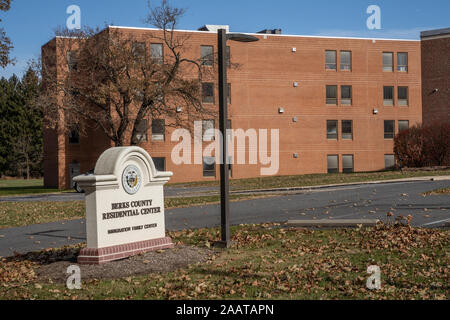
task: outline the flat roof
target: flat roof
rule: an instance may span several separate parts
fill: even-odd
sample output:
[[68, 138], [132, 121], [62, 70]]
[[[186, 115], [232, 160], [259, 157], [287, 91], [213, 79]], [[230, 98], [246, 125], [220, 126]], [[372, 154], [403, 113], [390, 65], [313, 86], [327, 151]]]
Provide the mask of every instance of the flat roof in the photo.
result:
[[421, 38], [436, 36], [440, 36], [450, 34], [450, 28], [441, 28], [443, 29], [438, 29], [425, 31], [421, 32]]
[[[421, 40], [407, 39], [398, 39], [380, 38], [372, 37], [374, 38], [354, 37], [349, 37], [327, 36], [301, 35], [276, 34], [265, 34], [257, 33], [235, 32], [249, 35], [260, 36], [283, 37], [298, 37], [313, 38], [336, 39], [343, 39], [366, 40], [373, 40], [396, 41], [403, 41], [418, 42]], [[149, 30], [156, 31], [162, 29], [153, 28], [137, 27], [115, 26], [108, 26], [111, 28], [127, 29], [136, 30]], [[216, 34], [216, 32], [209, 31], [187, 30], [176, 29], [175, 31], [182, 32], [203, 33], [207, 33]]]

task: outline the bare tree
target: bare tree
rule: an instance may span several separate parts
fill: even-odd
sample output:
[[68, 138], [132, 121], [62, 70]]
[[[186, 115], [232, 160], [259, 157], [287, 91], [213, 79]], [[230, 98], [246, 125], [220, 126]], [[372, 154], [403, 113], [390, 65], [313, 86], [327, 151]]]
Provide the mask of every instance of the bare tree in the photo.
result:
[[16, 156], [15, 160], [16, 160], [15, 166], [20, 175], [25, 177], [27, 180], [31, 178], [31, 173], [32, 169], [36, 167], [42, 160], [42, 152], [38, 152], [35, 143], [30, 135], [23, 132], [21, 134], [13, 139], [12, 147], [13, 145], [12, 151]]
[[[13, 48], [10, 38], [6, 36], [6, 34], [3, 28], [0, 28], [0, 67], [5, 67], [9, 64], [13, 62], [9, 55], [10, 52]], [[10, 7], [11, 0], [0, 0], [0, 11], [7, 11], [11, 8]], [[0, 22], [2, 21], [0, 18]]]
[[[57, 126], [62, 114], [65, 128], [69, 129], [76, 126], [84, 133], [87, 126], [96, 126], [117, 146], [140, 144], [142, 121], [149, 119], [166, 119], [167, 126], [191, 128], [194, 120], [199, 119], [205, 114], [213, 114], [215, 110], [208, 110], [203, 107], [201, 99], [202, 78], [213, 72], [205, 70], [200, 60], [194, 60], [187, 58], [189, 36], [175, 31], [177, 24], [185, 10], [172, 7], [164, 0], [160, 7], [151, 8], [146, 21], [162, 30], [136, 35], [126, 30], [107, 26], [104, 30], [86, 28], [75, 33], [59, 29], [56, 53], [68, 57], [68, 75], [61, 77], [55, 71], [57, 64], [42, 64], [42, 75], [45, 92], [40, 99], [46, 110], [46, 123]], [[162, 44], [159, 48], [149, 48], [150, 43]], [[183, 112], [177, 112], [178, 107], [182, 107]]]

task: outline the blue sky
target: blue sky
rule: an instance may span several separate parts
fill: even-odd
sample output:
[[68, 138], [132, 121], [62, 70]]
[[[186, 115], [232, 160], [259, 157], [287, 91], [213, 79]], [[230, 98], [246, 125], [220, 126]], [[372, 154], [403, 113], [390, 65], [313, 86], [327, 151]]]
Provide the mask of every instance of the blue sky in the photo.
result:
[[[205, 24], [228, 24], [233, 32], [256, 32], [266, 28], [281, 28], [284, 34], [340, 36], [395, 38], [406, 39], [418, 39], [422, 30], [450, 27], [450, 0], [442, 0], [301, 0], [173, 0], [169, 3], [175, 6], [186, 8], [187, 12], [180, 22], [179, 29], [196, 29]], [[38, 57], [41, 46], [53, 37], [53, 31], [56, 26], [65, 26], [68, 15], [66, 11], [68, 6], [74, 4], [81, 7], [82, 25], [95, 26], [102, 26], [106, 23], [123, 26], [147, 27], [143, 22], [147, 9], [147, 0], [19, 0], [13, 0], [11, 10], [5, 13], [0, 13], [0, 27], [3, 27], [13, 42], [15, 48], [12, 54], [17, 60], [17, 64], [0, 70], [0, 76], [8, 77], [15, 73], [21, 75], [29, 59]], [[366, 10], [369, 5], [378, 5], [381, 9], [381, 30], [369, 31], [366, 26], [367, 15]], [[160, 0], [151, 0], [152, 5], [158, 4]]]

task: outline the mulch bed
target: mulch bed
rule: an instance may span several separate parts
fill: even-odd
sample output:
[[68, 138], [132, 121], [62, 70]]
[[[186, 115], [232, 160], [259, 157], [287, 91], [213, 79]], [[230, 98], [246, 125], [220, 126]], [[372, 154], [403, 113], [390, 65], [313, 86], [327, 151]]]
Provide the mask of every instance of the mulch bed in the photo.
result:
[[[114, 279], [146, 274], [153, 273], [162, 273], [174, 271], [188, 266], [192, 264], [204, 262], [208, 260], [213, 254], [213, 250], [206, 248], [194, 247], [178, 245], [173, 249], [162, 250], [157, 252], [150, 252], [125, 259], [111, 262], [103, 265], [79, 265], [81, 272], [81, 277], [83, 280], [92, 279]], [[38, 280], [60, 283], [65, 283], [69, 275], [66, 273], [69, 266], [76, 264], [76, 256], [66, 255], [64, 259], [39, 266], [35, 271]]]

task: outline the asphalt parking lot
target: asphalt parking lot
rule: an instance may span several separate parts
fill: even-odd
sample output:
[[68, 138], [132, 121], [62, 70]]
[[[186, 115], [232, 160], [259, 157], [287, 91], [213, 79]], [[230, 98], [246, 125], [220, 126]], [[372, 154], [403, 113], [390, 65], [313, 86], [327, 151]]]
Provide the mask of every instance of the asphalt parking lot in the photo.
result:
[[[421, 227], [442, 227], [450, 216], [450, 195], [444, 195], [422, 196], [424, 192], [440, 188], [450, 187], [450, 180], [442, 181], [425, 181], [356, 185], [325, 188], [280, 195], [259, 199], [235, 202], [231, 204], [230, 220], [232, 225], [272, 222], [284, 222], [288, 220], [315, 219], [379, 219], [385, 222], [387, 212], [391, 212], [395, 215], [412, 216], [411, 225]], [[84, 219], [9, 229], [0, 229], [0, 256], [11, 256], [15, 251], [22, 253], [50, 247], [58, 247], [85, 241], [85, 223]], [[214, 227], [220, 225], [220, 208], [218, 204], [166, 210], [166, 228], [170, 230], [176, 230], [209, 227]], [[83, 195], [70, 194], [63, 196], [76, 197], [83, 197]]]

